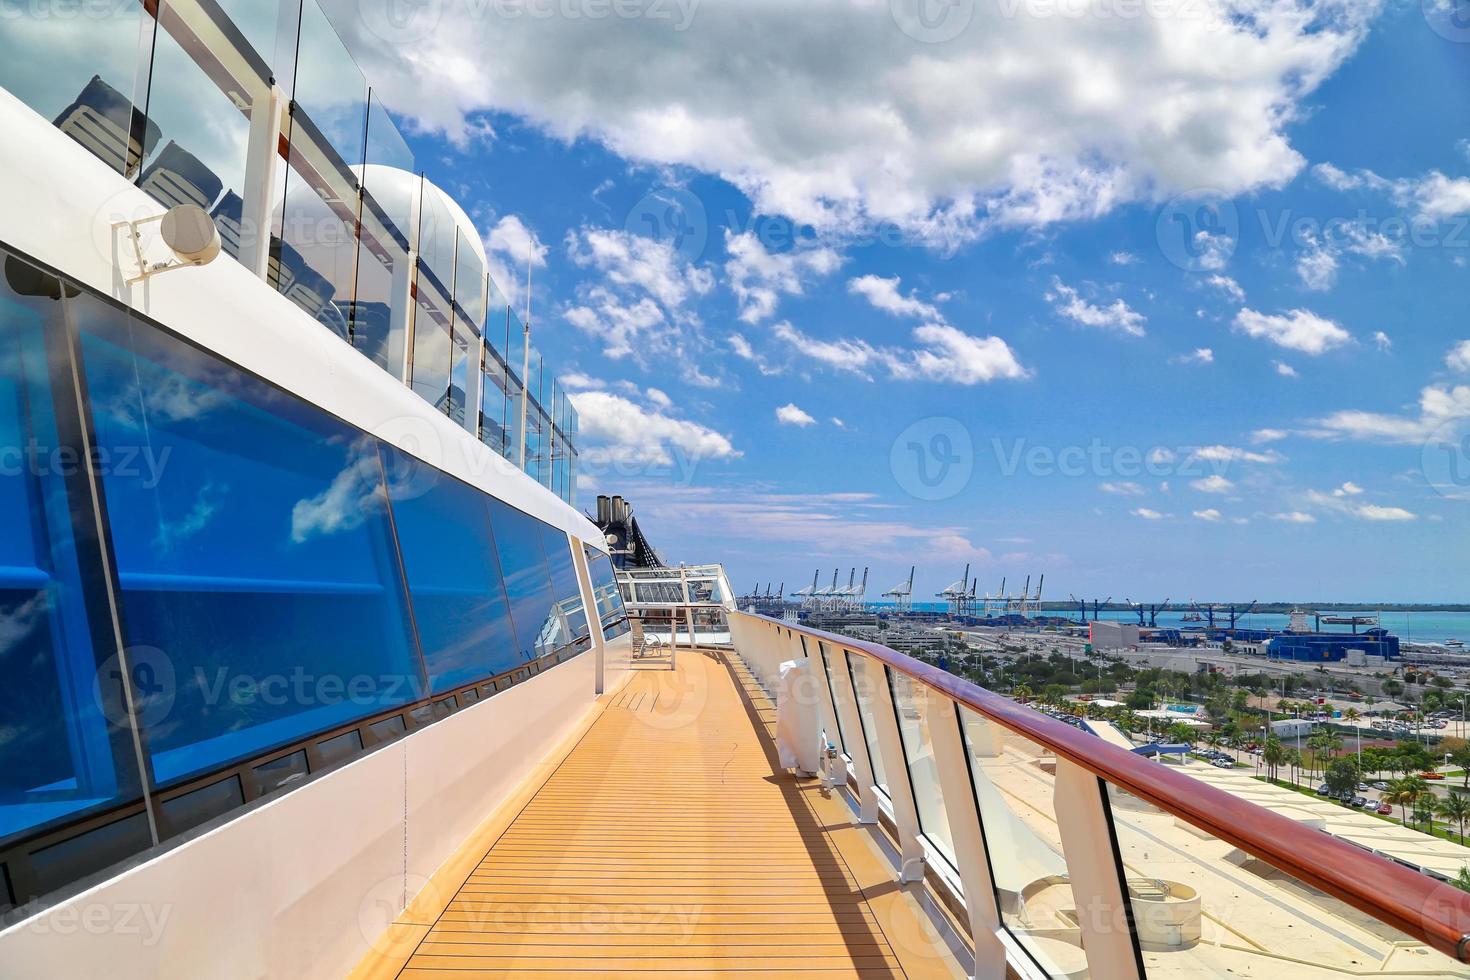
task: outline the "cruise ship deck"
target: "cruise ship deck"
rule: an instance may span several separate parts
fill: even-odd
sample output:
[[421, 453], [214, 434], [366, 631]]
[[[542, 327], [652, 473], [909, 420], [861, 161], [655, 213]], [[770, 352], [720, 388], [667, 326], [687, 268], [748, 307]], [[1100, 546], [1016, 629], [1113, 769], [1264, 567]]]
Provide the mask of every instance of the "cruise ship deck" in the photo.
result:
[[383, 936], [354, 976], [367, 978], [546, 976], [685, 977], [738, 974], [772, 977], [948, 977], [965, 975], [914, 886], [897, 887], [853, 810], [814, 779], [796, 780], [779, 765], [774, 739], [775, 707], [739, 659], [726, 652], [681, 652], [671, 670], [660, 665], [634, 669], [622, 690], [603, 698], [588, 720], [482, 828]]

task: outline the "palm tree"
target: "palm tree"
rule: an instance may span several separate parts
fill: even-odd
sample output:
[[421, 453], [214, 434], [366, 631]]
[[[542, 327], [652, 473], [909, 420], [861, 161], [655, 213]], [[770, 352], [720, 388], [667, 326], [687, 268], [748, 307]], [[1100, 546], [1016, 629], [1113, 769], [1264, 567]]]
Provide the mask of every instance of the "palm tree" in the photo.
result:
[[1361, 728], [1358, 723], [1362, 716], [1355, 708], [1349, 707], [1343, 714], [1344, 719], [1353, 725], [1356, 738], [1356, 751], [1360, 772], [1362, 767], [1361, 740]]
[[1289, 747], [1286, 751], [1286, 756], [1285, 763], [1292, 767], [1292, 783], [1294, 787], [1299, 784], [1298, 776], [1303, 760], [1301, 753], [1297, 750]]
[[1455, 822], [1463, 845], [1465, 841], [1465, 822], [1470, 819], [1470, 796], [1460, 793], [1450, 792], [1447, 797], [1438, 801], [1435, 806], [1435, 812], [1448, 822]]
[[1384, 794], [1383, 799], [1390, 804], [1401, 807], [1401, 822], [1408, 824], [1408, 808], [1416, 804], [1421, 794], [1427, 792], [1426, 782], [1421, 778], [1416, 776], [1396, 778], [1389, 786], [1388, 791]]
[[1276, 773], [1279, 767], [1287, 761], [1288, 757], [1286, 748], [1278, 737], [1273, 734], [1267, 737], [1263, 746], [1261, 758], [1268, 765], [1268, 777], [1272, 782], [1276, 782]]

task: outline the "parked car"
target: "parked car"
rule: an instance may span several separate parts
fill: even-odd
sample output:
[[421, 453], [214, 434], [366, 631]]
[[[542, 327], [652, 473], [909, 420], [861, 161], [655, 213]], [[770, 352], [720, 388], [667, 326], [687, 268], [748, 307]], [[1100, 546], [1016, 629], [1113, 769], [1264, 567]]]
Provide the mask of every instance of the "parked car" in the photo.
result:
[[1363, 804], [1360, 805], [1360, 808], [1366, 810], [1375, 810], [1380, 804], [1378, 800], [1370, 799], [1366, 799]]
[[1383, 791], [1387, 791], [1389, 787], [1387, 783], [1383, 781], [1378, 781], [1372, 784], [1373, 789], [1381, 792]]
[[1327, 784], [1322, 784], [1317, 787], [1316, 792], [1320, 795], [1326, 796], [1331, 794], [1332, 792], [1330, 788]]
[[1427, 780], [1442, 780], [1446, 777], [1441, 773], [1435, 772], [1423, 772], [1418, 775]]
[[1381, 803], [1377, 808], [1376, 813], [1386, 816], [1391, 815], [1393, 811], [1393, 807], [1386, 803]]
[[1349, 805], [1355, 808], [1361, 808], [1368, 802], [1366, 798], [1361, 796], [1356, 796], [1351, 798]]

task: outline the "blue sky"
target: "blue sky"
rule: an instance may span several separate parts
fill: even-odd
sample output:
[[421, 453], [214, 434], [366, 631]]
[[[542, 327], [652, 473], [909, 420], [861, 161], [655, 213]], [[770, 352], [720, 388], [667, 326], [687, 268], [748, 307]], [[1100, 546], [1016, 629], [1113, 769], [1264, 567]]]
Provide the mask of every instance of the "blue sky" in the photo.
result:
[[[406, 116], [419, 166], [463, 203], [483, 230], [500, 283], [519, 299], [528, 240], [535, 244], [534, 340], [575, 390], [585, 436], [583, 505], [598, 491], [625, 493], [667, 560], [724, 561], [738, 591], [768, 581], [806, 585], [815, 569], [871, 565], [875, 593], [917, 568], [916, 594], [933, 594], [972, 564], [983, 588], [1046, 573], [1048, 595], [1351, 600], [1459, 600], [1470, 569], [1465, 543], [1470, 403], [1470, 20], [1443, 1], [1368, 3], [1182, 0], [1161, 17], [1056, 16], [1055, 5], [977, 2], [956, 38], [915, 38], [904, 22], [905, 3], [817, 3], [832, 36], [808, 46], [784, 8], [757, 2], [740, 11], [706, 0], [679, 30], [648, 16], [595, 24], [560, 14], [510, 24], [445, 5], [424, 39], [379, 47], [386, 96], [420, 108]], [[846, 58], [863, 59], [883, 84], [857, 83]], [[1011, 65], [985, 46], [1010, 31]], [[1225, 12], [1206, 29], [1186, 21], [1198, 10]]]

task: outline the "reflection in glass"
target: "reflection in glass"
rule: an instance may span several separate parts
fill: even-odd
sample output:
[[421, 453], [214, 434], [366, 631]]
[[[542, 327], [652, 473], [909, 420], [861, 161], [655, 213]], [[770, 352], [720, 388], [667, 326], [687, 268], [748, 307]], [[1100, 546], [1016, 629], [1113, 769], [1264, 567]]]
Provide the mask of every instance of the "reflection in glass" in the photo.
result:
[[517, 640], [517, 653], [520, 660], [532, 660], [552, 652], [550, 641], [556, 630], [552, 618], [556, 605], [541, 537], [543, 523], [497, 500], [491, 499], [492, 526]]
[[[832, 734], [836, 735], [837, 748], [844, 754], [848, 754], [846, 735], [837, 701], [837, 688], [831, 661], [832, 655], [826, 643], [818, 642], [818, 646], [822, 667], [824, 671], [837, 731], [829, 734], [829, 739]], [[808, 641], [803, 636], [802, 641], [805, 646]]]
[[882, 755], [879, 748], [873, 708], [874, 699], [877, 695], [877, 684], [886, 683], [882, 667], [871, 663], [863, 656], [848, 652], [846, 657], [855, 694], [865, 742], [872, 767], [875, 785], [886, 793], [888, 792], [888, 779]]
[[60, 20], [58, 8], [23, 4], [6, 11], [0, 37], [0, 86], [48, 119], [117, 172], [134, 176], [142, 159], [158, 143], [159, 127], [145, 124], [145, 115], [134, 107], [134, 92], [144, 90], [148, 65], [138, 60], [140, 26], [152, 24], [141, 3], [98, 4]]
[[1087, 977], [1077, 909], [1061, 844], [1055, 809], [1055, 757], [1036, 744], [984, 718], [967, 708], [960, 708], [960, 714], [971, 774], [1003, 923], [1049, 976]]
[[549, 642], [550, 648], [561, 651], [570, 648], [580, 652], [590, 647], [589, 628], [584, 605], [566, 533], [543, 524], [542, 539], [551, 576], [556, 603], [552, 626], [554, 630]]
[[890, 669], [894, 706], [921, 829], [925, 836], [954, 864], [955, 856], [944, 799], [942, 795], [930, 728], [933, 718], [942, 723], [952, 718], [952, 702], [925, 686], [913, 683], [908, 677]]
[[288, 169], [279, 243], [273, 243], [277, 288], [309, 314], [347, 339], [357, 253], [358, 177], [363, 160], [363, 133], [367, 109], [367, 83], [328, 21], [314, 0], [305, 0], [301, 11], [297, 66], [289, 135]]
[[487, 496], [403, 452], [384, 445], [382, 453], [393, 517], [432, 695], [509, 670], [516, 665], [515, 640], [491, 531]]
[[[1470, 977], [1470, 966], [1457, 962], [1229, 844], [1191, 826], [1120, 788], [1108, 785], [1109, 803], [1147, 977], [1292, 976], [1299, 962], [1311, 963], [1312, 976], [1370, 976], [1391, 975]], [[1262, 786], [1248, 775], [1211, 770], [1210, 782], [1239, 783], [1242, 790], [1257, 795]], [[1290, 810], [1295, 794], [1282, 790], [1279, 802]]]
[[353, 345], [397, 378], [403, 370], [405, 336], [410, 312], [409, 288], [411, 272], [409, 258], [413, 195], [421, 180], [414, 176], [414, 157], [388, 113], [374, 95], [369, 98], [365, 164], [361, 184], [361, 224], [355, 296], [351, 304], [349, 319]]
[[605, 639], [609, 640], [622, 635], [630, 630], [611, 559], [605, 554], [584, 545], [584, 551], [587, 556], [589, 575], [602, 625]]
[[[267, 107], [268, 79], [263, 62], [239, 61], [209, 48], [189, 23], [183, 8], [165, 0], [160, 5], [146, 115], [161, 131], [158, 149], [144, 162], [139, 185], [166, 207], [189, 203], [205, 209], [214, 217], [226, 252], [237, 257], [244, 245], [253, 243], [269, 230], [247, 226], [243, 197], [251, 112], [256, 106]], [[273, 282], [281, 276], [279, 259], [272, 267]]]
[[[62, 469], [49, 463], [64, 444], [75, 449], [76, 441], [63, 436], [53, 404], [53, 389], [62, 398], [73, 398], [70, 378], [57, 358], [55, 389], [49, 361], [64, 331], [56, 281], [14, 258], [5, 257], [6, 287], [0, 290], [0, 447], [35, 447], [0, 469], [0, 512], [7, 519], [0, 540], [0, 658], [6, 682], [0, 686], [0, 843], [55, 822], [139, 797], [140, 787], [131, 732], [125, 724], [120, 665], [112, 654], [105, 608], [90, 610], [83, 588], [84, 574], [72, 532], [72, 494], [81, 492], [79, 477], [72, 488]], [[111, 861], [79, 857], [89, 872]], [[99, 616], [104, 617], [96, 649], [92, 641]]]
[[430, 267], [420, 261], [417, 268], [417, 301], [414, 311], [414, 337], [411, 388], [445, 415], [450, 411], [450, 382], [453, 343], [451, 337], [450, 301], [447, 283], [437, 278]]
[[162, 784], [413, 699], [420, 682], [385, 502], [376, 441], [191, 347], [151, 329], [99, 317], [82, 317], [84, 362], [98, 449], [114, 457], [141, 448], [146, 457], [168, 461], [145, 480], [114, 470], [102, 474], [128, 644], [158, 650], [176, 681], [169, 708], [145, 726], [155, 777]]

